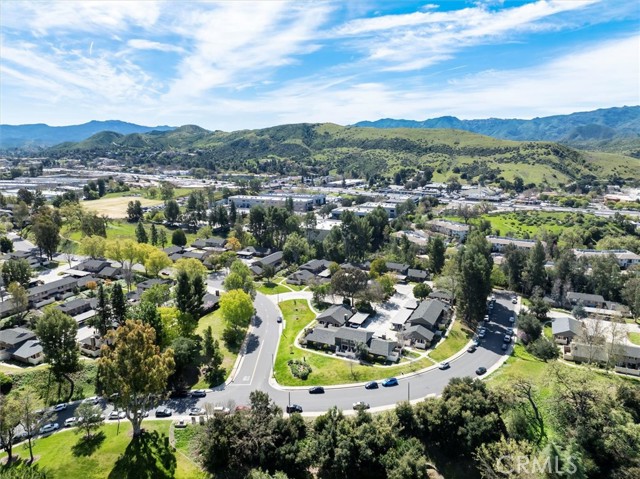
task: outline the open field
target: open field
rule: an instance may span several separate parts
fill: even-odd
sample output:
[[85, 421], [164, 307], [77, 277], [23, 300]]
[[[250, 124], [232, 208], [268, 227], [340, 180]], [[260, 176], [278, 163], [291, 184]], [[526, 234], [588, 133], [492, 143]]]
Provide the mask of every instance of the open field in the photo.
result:
[[455, 321], [449, 334], [439, 346], [428, 355], [435, 361], [442, 361], [450, 357], [462, 349], [470, 340], [473, 336], [473, 332], [465, 326], [459, 321]]
[[[113, 478], [166, 479], [172, 478], [183, 479], [193, 479], [205, 477], [203, 472], [181, 452], [177, 452], [169, 445], [168, 436], [172, 421], [144, 420], [143, 425], [147, 433], [140, 439], [132, 442], [130, 422], [126, 420], [120, 423], [119, 432], [117, 423], [106, 424], [88, 441], [81, 435], [77, 435], [71, 430], [66, 430], [38, 440], [34, 447], [34, 456], [38, 457], [36, 464], [48, 472], [47, 477], [54, 479], [92, 479]], [[18, 446], [13, 451], [24, 459], [29, 457], [28, 449]]]
[[[426, 358], [407, 364], [389, 367], [379, 367], [362, 365], [352, 361], [348, 361], [318, 354], [295, 347], [293, 342], [297, 336], [315, 317], [306, 300], [290, 300], [279, 303], [286, 325], [281, 337], [276, 358], [274, 371], [276, 379], [280, 385], [294, 386], [329, 385], [377, 380], [392, 376], [398, 376], [425, 368], [433, 364], [431, 360]], [[291, 359], [305, 361], [313, 370], [306, 381], [293, 376], [287, 363]]]
[[101, 198], [97, 200], [85, 201], [81, 203], [87, 210], [95, 211], [100, 214], [106, 215], [111, 218], [126, 218], [127, 214], [126, 212], [127, 206], [130, 201], [138, 200], [143, 207], [154, 206], [164, 203], [160, 200], [153, 200], [145, 198], [141, 196], [123, 196], [121, 197]]
[[[136, 240], [136, 232], [137, 223], [131, 223], [121, 220], [116, 220], [108, 224], [106, 232], [107, 232], [107, 239], [129, 239]], [[63, 227], [61, 231], [62, 236], [78, 243], [82, 242], [83, 234], [79, 231], [69, 232], [67, 228]], [[171, 241], [173, 230], [161, 225], [156, 225], [157, 231], [164, 230], [167, 238], [167, 246], [171, 246]], [[197, 234], [185, 232], [188, 245], [197, 239]], [[151, 225], [145, 222], [144, 226], [149, 236]]]

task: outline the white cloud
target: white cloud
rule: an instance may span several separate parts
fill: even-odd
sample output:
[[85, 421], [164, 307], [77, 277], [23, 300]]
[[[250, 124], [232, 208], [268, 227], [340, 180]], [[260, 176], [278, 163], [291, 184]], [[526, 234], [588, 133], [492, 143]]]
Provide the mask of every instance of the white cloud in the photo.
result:
[[541, 24], [540, 21], [561, 13], [587, 7], [601, 0], [540, 0], [515, 7], [491, 10], [484, 5], [464, 9], [444, 11], [422, 11], [406, 14], [389, 15], [354, 20], [336, 29], [334, 33], [347, 39], [352, 38], [351, 45], [368, 56], [369, 61], [388, 65], [384, 69], [392, 71], [403, 71], [418, 70], [450, 58], [456, 52], [464, 48], [489, 41], [502, 40], [504, 36], [516, 32], [555, 28], [550, 24]]
[[131, 48], [139, 50], [154, 50], [166, 52], [172, 52], [183, 53], [184, 49], [178, 46], [159, 42], [142, 39], [131, 39], [127, 41], [127, 45]]

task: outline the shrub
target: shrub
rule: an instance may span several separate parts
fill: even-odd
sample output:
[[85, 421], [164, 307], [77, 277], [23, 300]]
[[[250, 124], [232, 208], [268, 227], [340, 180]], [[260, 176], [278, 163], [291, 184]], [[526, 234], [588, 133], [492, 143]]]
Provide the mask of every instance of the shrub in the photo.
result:
[[13, 380], [10, 376], [0, 372], [0, 393], [4, 394], [8, 394], [10, 391], [13, 385]]
[[311, 372], [312, 372], [312, 368], [305, 362], [297, 360], [289, 360], [288, 363], [290, 369], [293, 376], [303, 380], [306, 380]]

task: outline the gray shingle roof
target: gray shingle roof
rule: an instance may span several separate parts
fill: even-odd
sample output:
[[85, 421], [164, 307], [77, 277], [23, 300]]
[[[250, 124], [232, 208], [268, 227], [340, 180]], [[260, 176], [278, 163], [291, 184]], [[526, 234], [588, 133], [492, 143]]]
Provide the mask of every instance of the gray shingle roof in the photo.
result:
[[434, 333], [426, 328], [418, 324], [409, 327], [405, 329], [405, 337], [409, 339], [425, 339], [430, 341], [434, 338]]
[[316, 327], [310, 334], [306, 336], [306, 340], [317, 343], [332, 346], [335, 344], [335, 340], [336, 328], [332, 328]]
[[445, 304], [437, 300], [429, 299], [420, 303], [408, 320], [412, 324], [418, 324], [427, 325], [433, 327], [436, 323], [442, 313], [447, 307]]
[[385, 340], [378, 338], [372, 338], [368, 347], [369, 352], [374, 355], [382, 356], [387, 357], [392, 353], [396, 345], [396, 343], [392, 341]]
[[345, 324], [345, 314], [347, 320], [354, 314], [351, 310], [342, 305], [333, 305], [323, 312], [316, 318], [318, 322], [322, 321], [326, 322], [329, 320], [341, 326]]
[[573, 333], [573, 335], [577, 335], [581, 333], [582, 327], [580, 321], [574, 319], [569, 317], [560, 317], [555, 319], [552, 323], [552, 335], [565, 335], [568, 333]]
[[43, 352], [42, 347], [38, 340], [28, 340], [18, 348], [11, 353], [14, 357], [22, 359], [26, 359], [32, 356]]
[[36, 336], [34, 332], [30, 330], [20, 327], [10, 328], [11, 329], [0, 330], [0, 342], [13, 346], [25, 341], [35, 338]]
[[355, 329], [348, 327], [341, 327], [336, 331], [335, 338], [343, 340], [353, 341], [356, 343], [362, 343], [367, 344], [372, 337], [374, 332], [361, 329]]

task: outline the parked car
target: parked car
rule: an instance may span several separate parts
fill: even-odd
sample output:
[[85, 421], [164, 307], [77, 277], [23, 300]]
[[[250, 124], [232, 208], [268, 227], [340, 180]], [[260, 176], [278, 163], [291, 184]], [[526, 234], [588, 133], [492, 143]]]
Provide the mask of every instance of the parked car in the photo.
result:
[[375, 381], [371, 381], [365, 384], [365, 389], [377, 389], [378, 387], [378, 383]]
[[199, 389], [191, 391], [191, 397], [198, 398], [206, 397], [207, 391], [202, 389]]
[[512, 299], [512, 304], [517, 304], [518, 299], [516, 299], [518, 298], [514, 296]]
[[450, 363], [446, 361], [441, 363], [440, 363], [438, 367], [441, 370], [445, 370], [449, 368], [450, 368]]
[[67, 404], [63, 403], [62, 403], [54, 406], [53, 411], [58, 412], [62, 411], [67, 409]]
[[187, 427], [187, 423], [184, 419], [180, 419], [180, 420], [175, 421], [174, 426], [176, 428], [185, 428]]
[[172, 410], [169, 408], [165, 407], [161, 407], [156, 410], [155, 415], [157, 417], [170, 417], [172, 414]]
[[48, 423], [44, 425], [39, 429], [40, 434], [45, 434], [53, 432], [59, 429], [59, 424], [57, 423]]
[[295, 404], [291, 404], [286, 406], [286, 412], [290, 414], [293, 413], [302, 413], [303, 411], [302, 407], [299, 405]]
[[388, 387], [392, 386], [396, 386], [398, 385], [398, 381], [397, 378], [393, 377], [389, 378], [384, 379], [381, 383], [383, 385], [381, 386]]
[[81, 418], [74, 417], [70, 417], [64, 421], [64, 427], [71, 427], [76, 425], [76, 423], [78, 423]]
[[476, 335], [473, 339], [473, 345], [477, 346], [476, 347], [480, 345], [482, 339], [477, 336]]
[[483, 319], [484, 319], [485, 322], [488, 322], [490, 319], [489, 315], [485, 315]]
[[370, 408], [370, 405], [367, 403], [363, 401], [358, 401], [353, 404], [353, 409], [356, 410], [366, 410]]
[[278, 316], [277, 319], [277, 323], [282, 323], [283, 319], [282, 316]]
[[90, 397], [83, 399], [82, 403], [88, 403], [96, 405], [97, 404], [100, 402], [100, 397], [98, 396], [94, 396]]
[[492, 302], [495, 302], [496, 301], [496, 297], [495, 294], [492, 294], [491, 298], [490, 298]]
[[515, 324], [515, 316], [511, 316], [509, 319], [509, 322], [513, 324], [514, 322]]
[[137, 413], [143, 417], [147, 417], [149, 416], [149, 412], [147, 411], [138, 410]]
[[484, 367], [481, 367], [477, 368], [476, 371], [475, 371], [477, 375], [482, 375], [486, 373], [487, 371], [488, 370]]
[[477, 347], [475, 344], [473, 344], [468, 347], [467, 352], [472, 353], [476, 351]]
[[251, 411], [250, 410], [252, 409], [248, 406], [244, 405], [240, 405], [235, 407], [235, 412]]
[[204, 415], [206, 412], [204, 408], [194, 407], [189, 410], [189, 415], [192, 416], [197, 416]]
[[309, 393], [312, 394], [322, 394], [325, 392], [323, 387], [319, 386], [314, 386], [309, 389]]
[[509, 343], [504, 343], [501, 345], [501, 349], [504, 351], [506, 351], [508, 349], [509, 345]]
[[[230, 413], [230, 409], [228, 407], [220, 406], [215, 406], [213, 409], [213, 413], [216, 414], [228, 414]], [[238, 410], [238, 408], [235, 409]]]
[[507, 334], [506, 333], [503, 339], [504, 343], [508, 343], [511, 342], [511, 335]]
[[120, 411], [114, 410], [109, 414], [108, 419], [111, 420], [124, 419], [126, 418], [126, 414], [124, 411]]
[[483, 328], [481, 328], [478, 332], [478, 337], [480, 338], [484, 338], [486, 335], [486, 330]]
[[514, 329], [510, 327], [506, 329], [507, 333], [507, 334], [512, 335], [514, 334]]

